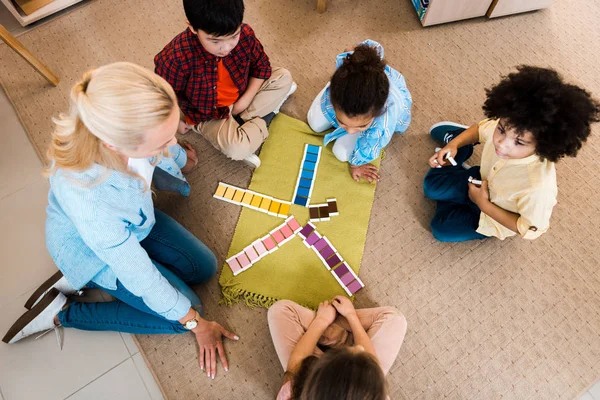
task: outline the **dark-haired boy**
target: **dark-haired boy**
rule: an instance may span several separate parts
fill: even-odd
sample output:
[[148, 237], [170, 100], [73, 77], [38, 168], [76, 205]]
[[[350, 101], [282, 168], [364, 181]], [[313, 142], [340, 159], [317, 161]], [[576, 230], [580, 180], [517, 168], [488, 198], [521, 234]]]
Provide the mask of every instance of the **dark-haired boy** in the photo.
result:
[[[424, 190], [426, 197], [437, 201], [436, 213], [431, 222], [432, 234], [440, 241], [454, 242], [495, 236], [501, 239], [518, 234], [527, 239], [535, 239], [548, 230], [553, 207], [556, 203], [557, 189], [555, 163], [565, 156], [574, 157], [591, 132], [590, 125], [600, 120], [600, 104], [584, 89], [565, 83], [555, 70], [520, 65], [517, 72], [510, 74], [494, 87], [486, 91], [487, 97], [483, 109], [488, 119], [469, 127], [449, 122], [436, 123], [430, 130], [431, 136], [445, 146], [428, 160], [432, 168], [425, 177]], [[465, 169], [460, 165], [473, 154], [473, 144], [483, 143], [481, 166]], [[457, 166], [450, 166], [447, 154], [455, 159]], [[482, 181], [480, 185], [469, 182], [469, 176]]]
[[189, 27], [173, 39], [154, 59], [156, 72], [170, 83], [176, 92], [183, 115], [178, 133], [186, 133], [190, 128], [200, 133], [227, 156], [235, 160], [244, 160], [247, 164], [256, 168], [260, 165], [260, 159], [254, 154], [268, 136], [268, 125], [283, 103], [297, 89], [290, 72], [282, 68], [272, 68], [261, 44], [250, 27], [243, 23], [244, 7], [243, 0], [183, 0], [184, 7]]

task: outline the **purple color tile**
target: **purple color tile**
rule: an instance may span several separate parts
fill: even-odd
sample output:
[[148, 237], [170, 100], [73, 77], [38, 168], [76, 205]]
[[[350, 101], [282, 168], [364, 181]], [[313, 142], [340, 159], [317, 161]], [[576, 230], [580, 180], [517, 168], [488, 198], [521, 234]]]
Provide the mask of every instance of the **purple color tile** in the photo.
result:
[[319, 251], [324, 248], [324, 247], [328, 245], [327, 240], [326, 242], [325, 238], [322, 238], [314, 244], [314, 248], [318, 251]]
[[305, 238], [307, 238], [315, 229], [312, 225], [306, 224], [299, 233], [299, 235]]
[[320, 251], [321, 256], [325, 259], [326, 259], [335, 253], [335, 252], [329, 245], [325, 247]]
[[353, 275], [350, 272], [342, 277], [341, 278], [342, 283], [345, 285], [347, 285], [355, 279]]
[[336, 254], [333, 255], [333, 256], [326, 260], [329, 266], [332, 268], [334, 267], [341, 262], [341, 261], [340, 257]]
[[334, 271], [337, 275], [337, 276], [341, 278], [343, 275], [349, 272], [349, 270], [346, 264], [347, 263], [342, 263], [339, 267], [334, 270]]
[[315, 233], [314, 232], [311, 234], [306, 239], [306, 241], [309, 246], [311, 246], [319, 240], [319, 236]]
[[356, 293], [359, 290], [363, 287], [358, 280], [356, 280], [349, 285], [347, 287], [352, 294]]

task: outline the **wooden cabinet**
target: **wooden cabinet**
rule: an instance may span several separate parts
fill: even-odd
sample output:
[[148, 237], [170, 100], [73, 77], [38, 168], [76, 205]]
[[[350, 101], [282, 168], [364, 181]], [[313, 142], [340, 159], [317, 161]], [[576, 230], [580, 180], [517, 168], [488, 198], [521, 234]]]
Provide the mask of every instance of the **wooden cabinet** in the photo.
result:
[[551, 0], [411, 0], [414, 6], [418, 16], [423, 26], [428, 26], [483, 16], [487, 15], [490, 18], [545, 8], [551, 6]]
[[423, 26], [428, 26], [477, 17], [485, 16], [493, 0], [412, 0], [414, 6]]
[[487, 13], [488, 18], [492, 18], [499, 17], [518, 13], [531, 11], [551, 7], [551, 0], [494, 0], [491, 5]]

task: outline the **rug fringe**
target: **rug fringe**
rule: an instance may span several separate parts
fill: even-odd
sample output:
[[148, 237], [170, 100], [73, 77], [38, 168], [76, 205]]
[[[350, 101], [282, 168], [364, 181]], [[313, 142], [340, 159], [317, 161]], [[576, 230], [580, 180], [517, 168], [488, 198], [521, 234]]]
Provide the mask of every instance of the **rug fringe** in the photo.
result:
[[230, 306], [243, 301], [245, 305], [251, 308], [260, 307], [268, 308], [275, 303], [277, 299], [266, 296], [260, 294], [247, 291], [247, 290], [234, 287], [238, 285], [231, 280], [221, 284], [221, 289], [223, 297], [218, 304]]

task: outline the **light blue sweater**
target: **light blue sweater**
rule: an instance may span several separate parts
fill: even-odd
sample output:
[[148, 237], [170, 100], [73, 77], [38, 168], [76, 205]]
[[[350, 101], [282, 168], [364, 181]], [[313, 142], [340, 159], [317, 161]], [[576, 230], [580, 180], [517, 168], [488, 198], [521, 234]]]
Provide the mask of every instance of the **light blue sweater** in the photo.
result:
[[[145, 183], [141, 179], [116, 171], [110, 171], [96, 163], [90, 169], [80, 172], [73, 172], [58, 169], [50, 179], [46, 226], [46, 242], [49, 252], [57, 266], [74, 288], [80, 289], [90, 281], [109, 289], [116, 289], [117, 278], [132, 294], [142, 298], [149, 308], [169, 320], [177, 320], [185, 316], [190, 307], [190, 301], [172, 286], [155, 267], [140, 243], [150, 232], [155, 222], [154, 208], [151, 190], [145, 188]], [[186, 152], [178, 144], [169, 149], [170, 157], [163, 157], [156, 166], [153, 179], [156, 189], [176, 191], [185, 196], [189, 195], [190, 187], [180, 170], [187, 161]]]

